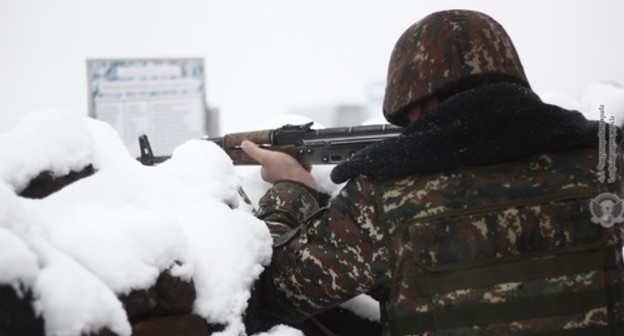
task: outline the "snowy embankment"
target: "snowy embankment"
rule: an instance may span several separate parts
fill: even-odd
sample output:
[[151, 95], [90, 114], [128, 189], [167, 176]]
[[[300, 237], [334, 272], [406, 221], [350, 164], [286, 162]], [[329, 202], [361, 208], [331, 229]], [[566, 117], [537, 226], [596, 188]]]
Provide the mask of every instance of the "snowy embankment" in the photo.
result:
[[[193, 279], [196, 291], [193, 313], [201, 316], [209, 323], [225, 325], [225, 330], [214, 335], [238, 335], [244, 331], [241, 317], [247, 305], [251, 285], [271, 258], [271, 239], [266, 226], [247, 211], [236, 209], [239, 201], [237, 193], [241, 180], [225, 153], [214, 144], [204, 141], [191, 141], [177, 148], [170, 160], [156, 167], [144, 167], [129, 155], [114, 130], [104, 123], [55, 111], [47, 111], [30, 115], [10, 132], [0, 136], [0, 285], [10, 285], [19, 293], [32, 293], [35, 311], [43, 317], [46, 335], [81, 335], [107, 328], [118, 335], [131, 335], [131, 327], [118, 297], [132, 291], [152, 287], [163, 270], [170, 270], [173, 275], [185, 280]], [[31, 179], [46, 170], [59, 177], [82, 169], [91, 163], [95, 174], [78, 181], [45, 198], [37, 200], [17, 196]], [[298, 331], [284, 326], [270, 331], [268, 335], [301, 335]]]

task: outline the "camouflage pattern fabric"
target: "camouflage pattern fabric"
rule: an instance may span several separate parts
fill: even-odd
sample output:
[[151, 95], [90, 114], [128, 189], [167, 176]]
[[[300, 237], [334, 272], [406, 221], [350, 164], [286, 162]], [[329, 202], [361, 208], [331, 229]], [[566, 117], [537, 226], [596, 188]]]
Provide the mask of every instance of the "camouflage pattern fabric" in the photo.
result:
[[437, 93], [463, 80], [476, 76], [493, 75], [504, 76], [528, 87], [528, 81], [513, 43], [502, 26], [486, 14], [467, 10], [448, 10], [431, 14], [409, 27], [398, 40], [393, 50], [388, 67], [387, 83], [383, 105], [384, 115], [389, 122], [401, 126], [408, 126], [404, 114], [404, 109], [413, 103]]
[[258, 306], [281, 318], [295, 321], [328, 309], [360, 293], [375, 292], [380, 302], [385, 335], [621, 335], [623, 319], [622, 224], [606, 229], [591, 222], [589, 200], [604, 191], [622, 191], [622, 183], [606, 184], [594, 182], [598, 150], [590, 148], [535, 156], [517, 162], [454, 170], [453, 172], [395, 178], [374, 178], [363, 176], [351, 179], [327, 207], [320, 208], [313, 191], [299, 184], [286, 181], [279, 182], [260, 201], [259, 216], [267, 222], [276, 239], [272, 263], [263, 276], [263, 303]]

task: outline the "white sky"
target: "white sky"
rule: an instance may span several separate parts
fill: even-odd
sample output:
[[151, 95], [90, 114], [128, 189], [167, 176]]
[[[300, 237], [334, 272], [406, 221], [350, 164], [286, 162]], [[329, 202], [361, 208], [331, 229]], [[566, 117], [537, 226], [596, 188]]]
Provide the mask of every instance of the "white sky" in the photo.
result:
[[407, 27], [430, 12], [446, 8], [468, 8], [482, 10], [501, 22], [515, 42], [530, 81], [538, 93], [553, 89], [563, 90], [576, 97], [591, 83], [603, 80], [624, 84], [624, 49], [622, 42], [624, 2], [616, 0], [566, 1], [409, 1], [321, 0], [305, 2], [284, 0], [242, 1], [172, 0], [56, 0], [1, 0], [0, 8], [0, 132], [10, 130], [22, 116], [37, 109], [55, 107], [67, 108], [80, 115], [87, 115], [86, 58], [155, 57], [201, 57], [205, 59], [208, 103], [221, 109], [222, 131], [253, 129], [266, 118], [298, 108], [330, 106], [343, 103], [365, 103], [368, 85], [384, 80], [388, 58], [395, 41]]

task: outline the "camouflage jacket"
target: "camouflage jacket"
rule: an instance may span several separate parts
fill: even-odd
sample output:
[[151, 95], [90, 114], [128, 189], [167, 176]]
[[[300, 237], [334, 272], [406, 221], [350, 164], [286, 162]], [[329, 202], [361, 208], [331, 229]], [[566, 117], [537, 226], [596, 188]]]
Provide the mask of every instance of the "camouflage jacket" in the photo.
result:
[[[262, 214], [276, 236], [277, 244], [267, 279], [273, 301], [262, 306], [283, 318], [294, 320], [323, 311], [358, 294], [378, 290], [383, 324], [386, 335], [419, 335], [439, 329], [437, 335], [497, 335], [534, 331], [554, 334], [563, 329], [599, 334], [615, 319], [620, 319], [622, 293], [618, 285], [622, 280], [620, 261], [621, 225], [606, 229], [592, 222], [588, 199], [605, 191], [599, 183], [587, 183], [596, 161], [596, 150], [590, 149], [559, 154], [545, 154], [515, 163], [420, 177], [410, 177], [381, 180], [363, 176], [351, 180], [329, 206], [320, 209], [313, 191], [293, 182], [279, 182], [262, 200]], [[284, 225], [297, 226], [291, 232]]]
[[[298, 320], [332, 307], [360, 293], [374, 293], [380, 302], [384, 335], [479, 335], [530, 334], [549, 335], [622, 334], [622, 224], [606, 228], [592, 222], [590, 199], [604, 192], [621, 193], [622, 180], [609, 184], [596, 181], [599, 149], [586, 146], [535, 154], [509, 162], [463, 167], [388, 177], [372, 172], [355, 174], [328, 206], [321, 206], [315, 191], [295, 182], [283, 181], [277, 183], [260, 201], [259, 217], [266, 221], [275, 239], [273, 260], [262, 279], [264, 298], [259, 307], [284, 319]], [[555, 137], [566, 133], [554, 128]]]

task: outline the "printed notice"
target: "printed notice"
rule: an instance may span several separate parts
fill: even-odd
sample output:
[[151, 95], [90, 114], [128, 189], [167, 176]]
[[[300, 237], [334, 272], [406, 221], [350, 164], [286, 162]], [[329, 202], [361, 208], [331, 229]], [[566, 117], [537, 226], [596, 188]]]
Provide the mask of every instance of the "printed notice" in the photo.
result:
[[175, 147], [188, 140], [199, 138], [205, 135], [206, 106], [205, 98], [204, 68], [202, 59], [100, 59], [87, 61], [89, 96], [89, 115], [110, 124], [118, 133], [132, 155], [139, 156], [138, 136], [147, 134], [155, 155], [170, 155]]

